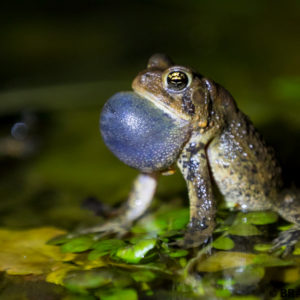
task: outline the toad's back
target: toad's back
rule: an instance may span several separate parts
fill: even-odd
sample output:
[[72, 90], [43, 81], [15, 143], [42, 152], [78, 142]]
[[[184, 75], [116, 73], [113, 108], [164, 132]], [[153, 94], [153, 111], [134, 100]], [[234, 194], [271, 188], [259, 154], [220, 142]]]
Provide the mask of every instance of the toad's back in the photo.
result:
[[214, 138], [207, 148], [208, 161], [212, 172], [212, 175], [221, 192], [224, 196], [226, 201], [236, 204], [245, 210], [253, 210], [272, 209], [275, 200], [278, 196], [278, 191], [281, 185], [281, 171], [274, 157], [273, 151], [267, 146], [248, 118], [242, 112], [238, 111], [228, 119], [222, 132]]

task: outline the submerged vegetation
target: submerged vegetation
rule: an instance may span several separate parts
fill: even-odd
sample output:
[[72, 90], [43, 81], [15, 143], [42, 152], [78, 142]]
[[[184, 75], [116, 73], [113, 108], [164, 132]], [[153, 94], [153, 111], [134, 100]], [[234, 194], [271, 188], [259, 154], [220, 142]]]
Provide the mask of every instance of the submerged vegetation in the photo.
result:
[[300, 281], [300, 267], [299, 263], [300, 245], [295, 246], [294, 253], [282, 259], [282, 249], [274, 253], [270, 253], [271, 239], [277, 235], [280, 230], [286, 230], [285, 222], [272, 212], [233, 213], [228, 210], [220, 210], [218, 214], [218, 224], [213, 237], [202, 249], [179, 249], [171, 245], [174, 240], [182, 238], [182, 232], [188, 220], [188, 210], [175, 202], [168, 204], [161, 204], [160, 208], [140, 219], [132, 228], [129, 234], [120, 240], [111, 236], [99, 240], [95, 234], [70, 237], [68, 233], [52, 227], [43, 227], [35, 229], [13, 231], [4, 229], [0, 231], [0, 239], [2, 247], [0, 257], [0, 269], [8, 274], [6, 280], [12, 280], [11, 275], [23, 276], [24, 280], [43, 280], [49, 283], [64, 287], [62, 294], [69, 290], [69, 299], [139, 299], [158, 299], [163, 296], [171, 299], [173, 293], [184, 299], [195, 299], [213, 297], [210, 299], [260, 299], [264, 297], [278, 299], [282, 290], [297, 286]]

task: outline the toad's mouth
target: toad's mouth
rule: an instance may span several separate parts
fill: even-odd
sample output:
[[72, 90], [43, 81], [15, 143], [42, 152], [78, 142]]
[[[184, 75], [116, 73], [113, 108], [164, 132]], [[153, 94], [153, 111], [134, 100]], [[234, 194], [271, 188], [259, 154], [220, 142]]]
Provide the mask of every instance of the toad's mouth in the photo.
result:
[[153, 103], [154, 105], [167, 114], [172, 118], [177, 120], [179, 119], [185, 121], [190, 121], [191, 119], [190, 117], [186, 115], [179, 112], [168, 105], [160, 98], [162, 97], [157, 96], [152, 93], [148, 92], [148, 91], [141, 87], [134, 87], [133, 89], [135, 93], [149, 101]]

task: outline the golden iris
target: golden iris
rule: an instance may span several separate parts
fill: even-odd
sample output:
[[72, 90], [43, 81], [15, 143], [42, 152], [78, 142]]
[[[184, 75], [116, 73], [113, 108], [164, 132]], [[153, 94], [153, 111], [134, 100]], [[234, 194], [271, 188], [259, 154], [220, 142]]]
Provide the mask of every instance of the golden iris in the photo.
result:
[[173, 71], [168, 74], [167, 79], [168, 88], [172, 89], [173, 90], [179, 91], [185, 88], [188, 84], [188, 77], [184, 72], [178, 71]]

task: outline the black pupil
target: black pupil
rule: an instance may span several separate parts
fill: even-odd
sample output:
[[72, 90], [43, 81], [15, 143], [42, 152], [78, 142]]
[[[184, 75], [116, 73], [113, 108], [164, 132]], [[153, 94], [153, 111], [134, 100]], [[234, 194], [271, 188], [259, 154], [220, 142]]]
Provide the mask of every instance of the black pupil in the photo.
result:
[[167, 77], [167, 81], [168, 87], [174, 90], [181, 90], [185, 88], [187, 86], [188, 82], [188, 78], [186, 74], [182, 72], [178, 71], [176, 71], [169, 73], [169, 75]]

